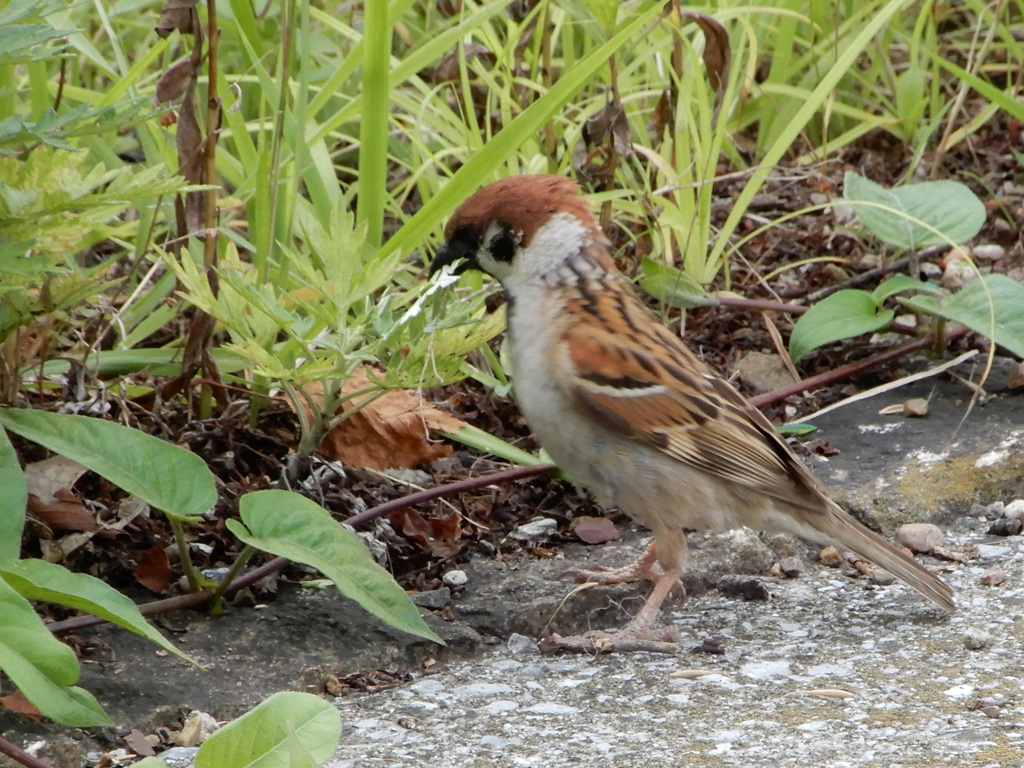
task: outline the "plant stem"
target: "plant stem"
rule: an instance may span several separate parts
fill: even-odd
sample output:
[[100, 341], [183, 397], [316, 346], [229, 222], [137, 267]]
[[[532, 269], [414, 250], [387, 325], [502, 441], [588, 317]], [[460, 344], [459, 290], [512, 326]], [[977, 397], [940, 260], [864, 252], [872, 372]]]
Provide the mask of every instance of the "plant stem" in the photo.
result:
[[250, 545], [246, 546], [236, 559], [225, 576], [211, 594], [210, 600], [214, 608], [219, 606], [225, 594], [229, 591], [230, 587], [251, 557], [256, 553], [257, 549]]
[[182, 566], [189, 584], [190, 592], [196, 593], [201, 589], [199, 577], [190, 558], [187, 544], [183, 527], [180, 521], [172, 517], [168, 517], [169, 524], [174, 534]]

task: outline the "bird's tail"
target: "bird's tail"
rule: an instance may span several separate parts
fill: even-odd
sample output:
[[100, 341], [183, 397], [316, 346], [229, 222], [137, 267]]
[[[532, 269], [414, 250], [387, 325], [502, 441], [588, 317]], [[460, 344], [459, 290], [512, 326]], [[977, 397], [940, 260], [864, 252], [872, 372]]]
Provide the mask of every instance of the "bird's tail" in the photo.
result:
[[829, 520], [832, 530], [827, 532], [836, 542], [853, 550], [867, 559], [890, 572], [946, 611], [951, 612], [956, 609], [951, 588], [905, 552], [893, 546], [880, 536], [859, 523], [836, 505], [830, 503]]

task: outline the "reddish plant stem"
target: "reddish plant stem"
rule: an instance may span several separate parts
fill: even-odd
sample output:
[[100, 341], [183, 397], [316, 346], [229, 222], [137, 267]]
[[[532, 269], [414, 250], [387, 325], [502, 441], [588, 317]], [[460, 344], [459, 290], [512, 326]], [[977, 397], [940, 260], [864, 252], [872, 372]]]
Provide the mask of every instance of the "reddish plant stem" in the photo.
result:
[[[877, 366], [893, 361], [919, 350], [928, 348], [934, 341], [933, 335], [929, 334], [923, 337], [891, 349], [869, 358], [845, 365], [827, 372], [810, 377], [773, 391], [749, 398], [750, 402], [757, 408], [774, 403], [804, 391], [831, 384]], [[945, 334], [944, 340], [948, 342], [965, 334], [968, 329], [957, 325]]]
[[5, 755], [27, 768], [54, 768], [51, 764], [45, 762], [25, 751], [16, 745], [0, 736], [0, 754]]

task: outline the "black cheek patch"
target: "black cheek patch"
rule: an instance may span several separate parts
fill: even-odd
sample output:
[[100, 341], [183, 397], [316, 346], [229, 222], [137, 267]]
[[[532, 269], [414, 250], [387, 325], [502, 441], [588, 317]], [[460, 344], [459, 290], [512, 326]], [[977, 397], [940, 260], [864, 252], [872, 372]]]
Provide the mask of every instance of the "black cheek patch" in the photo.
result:
[[490, 241], [488, 248], [495, 260], [505, 263], [510, 263], [514, 256], [519, 240], [511, 230], [507, 229], [503, 229], [500, 233]]

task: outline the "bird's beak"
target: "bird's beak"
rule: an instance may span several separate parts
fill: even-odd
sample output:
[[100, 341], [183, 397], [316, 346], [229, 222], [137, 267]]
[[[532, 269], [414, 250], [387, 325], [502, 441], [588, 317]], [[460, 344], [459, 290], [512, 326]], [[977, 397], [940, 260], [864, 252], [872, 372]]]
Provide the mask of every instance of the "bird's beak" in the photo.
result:
[[438, 251], [429, 269], [430, 278], [447, 265], [455, 264], [453, 274], [459, 275], [475, 266], [472, 257], [472, 253], [466, 253], [457, 241], [446, 241]]

